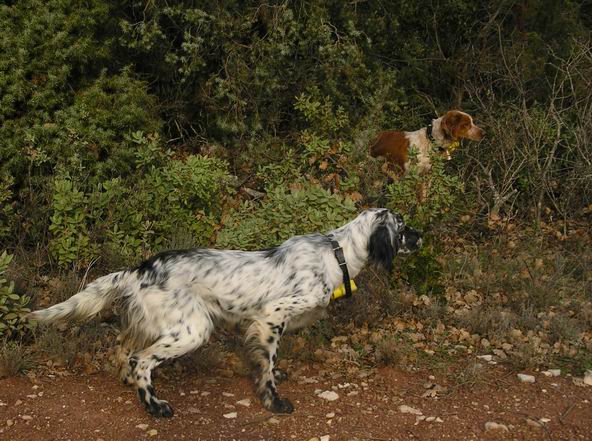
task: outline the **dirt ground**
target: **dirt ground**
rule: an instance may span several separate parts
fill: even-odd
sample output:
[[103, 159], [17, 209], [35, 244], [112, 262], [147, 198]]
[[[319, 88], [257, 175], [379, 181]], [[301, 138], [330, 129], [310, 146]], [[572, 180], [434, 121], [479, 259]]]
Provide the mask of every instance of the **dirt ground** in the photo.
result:
[[[319, 366], [305, 364], [290, 372], [291, 378], [280, 386], [281, 393], [292, 400], [296, 408], [292, 415], [273, 415], [263, 409], [253, 395], [250, 380], [246, 377], [188, 373], [174, 374], [167, 369], [157, 377], [155, 383], [160, 396], [172, 404], [176, 412], [172, 419], [155, 419], [148, 415], [140, 405], [133, 390], [120, 384], [115, 376], [105, 373], [86, 374], [64, 371], [59, 374], [38, 373], [0, 380], [0, 439], [8, 441], [55, 440], [107, 441], [152, 439], [157, 440], [309, 440], [316, 437], [322, 440], [494, 440], [501, 439], [524, 440], [592, 440], [592, 387], [577, 386], [569, 376], [547, 377], [535, 371], [536, 383], [521, 383], [515, 373], [499, 366], [488, 366], [485, 375], [477, 382], [464, 383], [456, 381], [450, 373], [430, 377], [430, 372], [410, 373], [391, 368], [361, 370], [354, 375], [326, 370], [319, 370]], [[335, 391], [339, 398], [329, 401], [318, 396], [323, 391]], [[486, 422], [502, 423], [508, 429], [485, 430]], [[401, 405], [409, 406], [423, 415], [401, 412]]]

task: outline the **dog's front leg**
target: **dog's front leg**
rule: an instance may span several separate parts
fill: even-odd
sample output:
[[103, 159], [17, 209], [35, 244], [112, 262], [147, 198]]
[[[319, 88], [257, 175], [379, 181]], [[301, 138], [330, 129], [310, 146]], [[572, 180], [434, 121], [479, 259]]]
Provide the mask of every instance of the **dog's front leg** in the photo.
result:
[[246, 339], [250, 359], [254, 373], [257, 392], [265, 408], [275, 413], [290, 413], [295, 409], [289, 400], [280, 398], [275, 381], [274, 365], [277, 359], [277, 349], [279, 340], [285, 329], [285, 324], [284, 317], [276, 316], [269, 316], [263, 321], [256, 321], [251, 324], [247, 330]]

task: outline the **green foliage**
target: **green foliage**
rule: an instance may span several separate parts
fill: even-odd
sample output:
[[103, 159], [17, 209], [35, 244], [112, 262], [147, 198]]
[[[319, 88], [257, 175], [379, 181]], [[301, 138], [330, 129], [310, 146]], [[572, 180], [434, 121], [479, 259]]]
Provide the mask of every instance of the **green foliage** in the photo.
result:
[[[432, 167], [429, 173], [421, 174], [414, 166], [401, 178], [388, 185], [386, 191], [387, 207], [399, 212], [408, 214], [407, 221], [412, 225], [425, 230], [435, 220], [444, 220], [454, 207], [463, 191], [463, 184], [457, 176], [450, 175], [445, 172], [443, 159], [435, 153], [430, 159]], [[420, 194], [425, 191], [425, 200], [421, 200]]]
[[8, 176], [0, 177], [0, 241], [9, 236], [14, 224], [13, 196], [11, 188], [15, 180], [9, 174]]
[[248, 201], [242, 203], [238, 209], [231, 211], [224, 220], [224, 227], [219, 233], [216, 244], [220, 248], [260, 249], [273, 246], [295, 235], [321, 231], [327, 231], [343, 224], [354, 217], [356, 211], [353, 202], [349, 199], [338, 195], [332, 194], [318, 186], [312, 185], [306, 185], [301, 188], [288, 191], [281, 187], [277, 187], [269, 193], [267, 199], [261, 204]]
[[8, 281], [4, 276], [13, 256], [4, 251], [0, 255], [0, 337], [8, 337], [19, 336], [25, 333], [33, 325], [25, 320], [24, 316], [30, 311], [27, 306], [30, 300], [27, 296], [21, 295], [14, 292], [14, 282]]

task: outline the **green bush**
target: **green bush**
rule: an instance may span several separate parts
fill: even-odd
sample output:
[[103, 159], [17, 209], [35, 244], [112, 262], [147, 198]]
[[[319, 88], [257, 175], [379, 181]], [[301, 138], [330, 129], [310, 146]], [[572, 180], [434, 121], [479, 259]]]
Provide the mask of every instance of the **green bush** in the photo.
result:
[[30, 300], [28, 296], [20, 295], [14, 292], [14, 282], [9, 281], [4, 277], [9, 264], [12, 260], [13, 256], [4, 251], [0, 255], [0, 337], [7, 337], [20, 336], [33, 326], [33, 325], [25, 320], [24, 316], [30, 311], [27, 306]]
[[324, 232], [342, 225], [353, 218], [356, 212], [354, 204], [351, 200], [336, 194], [332, 194], [318, 186], [307, 184], [297, 189], [288, 191], [283, 187], [278, 187], [271, 191], [265, 201], [259, 203], [248, 201], [243, 202], [239, 208], [232, 211], [223, 219], [223, 227], [217, 237], [216, 245], [221, 248], [234, 248], [251, 250], [272, 247], [295, 235], [316, 232]]

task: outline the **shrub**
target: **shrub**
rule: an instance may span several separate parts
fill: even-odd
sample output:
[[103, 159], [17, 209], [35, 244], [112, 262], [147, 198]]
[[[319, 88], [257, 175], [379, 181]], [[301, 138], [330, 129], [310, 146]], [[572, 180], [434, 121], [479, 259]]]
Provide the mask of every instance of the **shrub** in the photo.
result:
[[223, 248], [261, 249], [273, 246], [295, 235], [328, 230], [340, 226], [353, 217], [356, 211], [354, 204], [350, 199], [336, 194], [332, 194], [318, 186], [310, 184], [306, 184], [288, 191], [283, 187], [277, 187], [269, 193], [266, 200], [261, 203], [257, 203], [250, 201], [243, 202], [240, 207], [230, 212], [224, 219], [224, 225], [217, 238], [216, 245]]
[[24, 317], [30, 310], [26, 307], [30, 301], [29, 297], [15, 293], [13, 281], [9, 282], [5, 279], [5, 273], [13, 257], [4, 250], [0, 256], [0, 336], [9, 337], [21, 335], [25, 333], [33, 325], [25, 320]]

